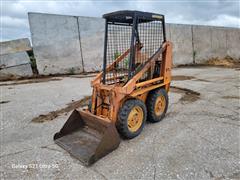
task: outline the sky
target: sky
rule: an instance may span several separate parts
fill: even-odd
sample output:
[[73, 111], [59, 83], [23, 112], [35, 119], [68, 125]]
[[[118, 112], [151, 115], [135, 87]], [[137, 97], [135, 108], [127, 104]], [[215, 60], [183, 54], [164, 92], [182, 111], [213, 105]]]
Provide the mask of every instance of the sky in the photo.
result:
[[66, 1], [60, 0], [51, 1], [43, 0], [0, 0], [1, 12], [0, 34], [1, 33], [0, 41], [3, 41], [26, 37], [30, 38], [30, 33], [27, 12], [35, 12], [57, 14], [80, 16], [87, 16], [100, 17], [105, 13], [120, 10], [137, 10], [157, 13], [165, 15], [166, 23], [189, 24], [210, 25], [217, 26], [236, 27], [240, 28], [240, 0], [167, 0], [124, 0], [83, 0], [79, 1], [75, 0]]

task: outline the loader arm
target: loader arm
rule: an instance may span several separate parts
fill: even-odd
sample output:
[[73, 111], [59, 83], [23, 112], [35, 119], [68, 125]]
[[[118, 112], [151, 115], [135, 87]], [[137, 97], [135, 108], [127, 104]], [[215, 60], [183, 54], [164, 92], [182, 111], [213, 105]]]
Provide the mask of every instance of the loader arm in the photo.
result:
[[[122, 61], [127, 57], [130, 52], [130, 48], [128, 49], [114, 60], [114, 62], [113, 62], [107, 66], [105, 72], [108, 72], [115, 69], [116, 65]], [[103, 75], [104, 72], [100, 72], [95, 78], [92, 82], [91, 80], [91, 86], [93, 86], [100, 83], [101, 79], [102, 79]], [[138, 53], [138, 51], [144, 46], [141, 43], [137, 43], [135, 46]]]
[[[116, 60], [106, 68], [106, 72], [113, 70], [116, 65], [120, 62], [126, 57], [127, 57], [127, 56], [130, 52], [130, 48], [126, 50], [123, 54], [116, 58]], [[100, 72], [91, 83], [91, 86], [93, 86], [97, 84], [100, 84], [100, 82], [103, 76], [103, 72]]]
[[[111, 107], [110, 116], [108, 117], [114, 121], [118, 120], [117, 119], [118, 110], [121, 106], [121, 105], [126, 99], [131, 98], [140, 98], [136, 96], [138, 96], [145, 95], [145, 99], [146, 97], [147, 93], [152, 90], [161, 87], [165, 88], [167, 92], [169, 89], [171, 77], [172, 54], [172, 43], [167, 41], [168, 42], [163, 43], [162, 47], [148, 60], [141, 70], [134, 75], [131, 80], [128, 81], [123, 87], [119, 86], [115, 86], [113, 90], [114, 92], [114, 97], [111, 104], [113, 104]], [[143, 82], [138, 82], [138, 81], [151, 66], [154, 65], [155, 61], [161, 56], [162, 54], [161, 72], [160, 76]]]
[[[128, 81], [128, 82], [125, 86], [121, 87], [115, 87], [118, 88], [118, 91], [124, 94], [130, 94], [137, 88], [142, 87], [146, 87], [158, 81], [163, 80], [163, 83], [156, 85], [159, 86], [159, 87], [165, 84], [169, 84], [171, 79], [171, 74], [170, 74], [172, 62], [172, 45], [171, 43], [167, 41], [168, 42], [163, 43], [162, 47], [148, 60], [141, 70], [134, 75], [132, 79]], [[162, 53], [163, 55], [163, 56], [161, 68], [161, 76], [144, 82], [137, 83], [137, 82], [150, 67], [154, 65], [155, 62]], [[136, 96], [146, 91], [157, 88], [154, 86], [149, 87], [151, 88], [141, 89], [138, 91], [134, 92], [133, 96]]]

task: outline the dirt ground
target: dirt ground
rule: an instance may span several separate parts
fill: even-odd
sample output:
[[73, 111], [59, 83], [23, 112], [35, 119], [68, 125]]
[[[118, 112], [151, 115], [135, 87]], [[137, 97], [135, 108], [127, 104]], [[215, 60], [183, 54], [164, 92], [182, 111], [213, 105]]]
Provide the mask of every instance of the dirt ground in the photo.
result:
[[239, 121], [240, 99], [240, 71], [234, 68], [205, 67], [183, 67], [173, 69], [173, 79], [169, 96], [170, 100], [167, 115], [160, 123], [147, 123], [141, 135], [131, 140], [121, 140], [120, 147], [88, 168], [84, 166], [53, 142], [53, 136], [62, 126], [73, 109], [85, 105], [91, 94], [90, 81], [92, 77], [85, 78], [76, 76], [54, 77], [41, 80], [25, 80], [0, 82], [1, 97], [0, 102], [1, 113], [0, 146], [0, 179], [7, 179], [104, 179], [204, 179], [240, 179], [240, 125]]

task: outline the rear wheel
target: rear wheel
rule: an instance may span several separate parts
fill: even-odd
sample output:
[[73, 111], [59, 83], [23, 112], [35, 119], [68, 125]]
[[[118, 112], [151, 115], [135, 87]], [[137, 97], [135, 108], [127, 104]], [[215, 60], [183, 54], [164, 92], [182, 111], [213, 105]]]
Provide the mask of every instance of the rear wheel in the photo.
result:
[[150, 92], [148, 97], [147, 100], [147, 120], [151, 122], [157, 122], [161, 121], [164, 117], [166, 113], [168, 106], [168, 95], [166, 91], [167, 90], [160, 88], [162, 89], [157, 89], [153, 91]]
[[123, 105], [120, 109], [118, 115], [118, 119], [116, 125], [117, 128], [119, 133], [125, 138], [130, 139], [135, 137], [139, 135], [141, 132], [144, 126], [146, 119], [147, 113], [145, 104], [141, 101], [136, 99], [129, 99], [131, 100], [126, 100]]

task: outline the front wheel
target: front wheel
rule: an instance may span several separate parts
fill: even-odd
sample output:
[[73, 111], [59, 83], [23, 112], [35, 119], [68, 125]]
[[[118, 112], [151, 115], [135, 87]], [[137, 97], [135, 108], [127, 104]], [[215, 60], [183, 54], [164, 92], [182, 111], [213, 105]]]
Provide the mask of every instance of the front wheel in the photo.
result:
[[118, 115], [118, 119], [116, 123], [116, 127], [117, 127], [119, 133], [125, 138], [130, 139], [135, 137], [139, 135], [141, 132], [145, 124], [147, 113], [146, 107], [144, 103], [140, 100], [136, 99], [130, 99], [125, 101], [119, 111]]
[[147, 99], [147, 112], [148, 112], [147, 116], [147, 120], [151, 122], [157, 122], [161, 121], [164, 117], [166, 113], [168, 106], [168, 95], [166, 91], [167, 90], [160, 88], [162, 89], [157, 89], [150, 92]]

